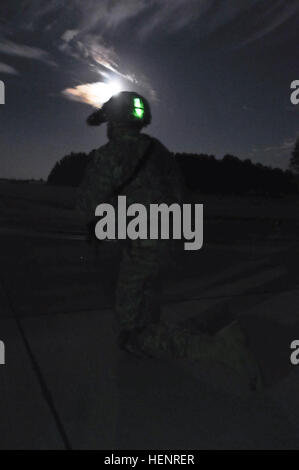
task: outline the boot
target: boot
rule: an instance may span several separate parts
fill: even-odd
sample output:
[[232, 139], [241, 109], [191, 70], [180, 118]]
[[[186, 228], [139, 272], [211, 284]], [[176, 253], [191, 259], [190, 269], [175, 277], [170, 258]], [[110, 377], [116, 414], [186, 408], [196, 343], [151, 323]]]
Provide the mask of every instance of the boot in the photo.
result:
[[192, 361], [201, 360], [205, 360], [207, 364], [222, 364], [229, 368], [242, 378], [243, 382], [245, 380], [250, 390], [255, 391], [262, 388], [261, 375], [256, 361], [249, 349], [244, 335], [237, 321], [235, 321], [212, 336], [206, 334], [199, 331], [191, 331], [169, 323], [161, 323], [145, 330], [139, 338], [139, 343], [142, 350], [153, 357], [168, 359], [184, 359]]

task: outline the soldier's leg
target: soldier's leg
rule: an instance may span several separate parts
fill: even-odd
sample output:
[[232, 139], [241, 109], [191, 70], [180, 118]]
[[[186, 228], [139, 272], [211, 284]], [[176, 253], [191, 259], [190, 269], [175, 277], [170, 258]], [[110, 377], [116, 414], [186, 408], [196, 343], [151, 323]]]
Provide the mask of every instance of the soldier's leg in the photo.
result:
[[173, 358], [192, 360], [206, 360], [212, 363], [215, 362], [222, 364], [229, 368], [248, 382], [248, 386], [252, 389], [257, 389], [261, 387], [261, 378], [258, 365], [248, 345], [245, 335], [237, 322], [234, 322], [214, 335], [210, 336], [199, 331], [193, 331], [174, 324], [164, 322], [157, 325], [153, 325], [140, 335], [140, 343], [147, 354], [154, 357]]
[[142, 346], [151, 356], [169, 358], [181, 358], [193, 360], [203, 359], [225, 365], [246, 380], [251, 390], [257, 390], [266, 386], [270, 386], [281, 380], [293, 370], [290, 360], [290, 345], [299, 330], [299, 322], [295, 320], [289, 324], [276, 321], [270, 317], [262, 316], [245, 315], [211, 336], [198, 331], [191, 331], [178, 325], [162, 323], [149, 329], [142, 334]]
[[115, 307], [117, 320], [120, 330], [126, 330], [141, 329], [152, 323], [158, 322], [160, 315], [160, 285], [159, 281], [160, 271], [160, 265], [158, 253], [156, 249], [152, 247], [145, 247], [138, 244], [130, 243], [124, 247], [121, 259], [116, 294]]

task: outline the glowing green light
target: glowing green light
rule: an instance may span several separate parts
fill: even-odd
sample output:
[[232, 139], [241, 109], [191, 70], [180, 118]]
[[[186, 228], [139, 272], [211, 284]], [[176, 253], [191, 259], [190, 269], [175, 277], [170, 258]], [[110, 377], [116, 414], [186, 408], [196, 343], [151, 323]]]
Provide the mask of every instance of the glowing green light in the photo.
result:
[[144, 114], [144, 110], [139, 108], [135, 108], [133, 112], [133, 115], [138, 118], [143, 118]]
[[142, 101], [141, 102], [140, 98], [135, 98], [134, 101], [134, 106], [135, 108], [139, 108], [144, 109], [144, 105]]
[[139, 98], [134, 98], [134, 102], [133, 100], [134, 106], [133, 113], [134, 117], [141, 119], [143, 118], [144, 114], [144, 105], [141, 99]]

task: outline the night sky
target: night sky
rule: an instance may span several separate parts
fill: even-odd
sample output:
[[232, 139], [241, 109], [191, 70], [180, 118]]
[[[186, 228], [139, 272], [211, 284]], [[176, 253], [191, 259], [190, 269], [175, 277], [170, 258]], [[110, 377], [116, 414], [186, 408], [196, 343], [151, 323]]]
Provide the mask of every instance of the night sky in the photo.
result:
[[[0, 79], [6, 84], [6, 104], [0, 106], [0, 177], [35, 178], [46, 177], [56, 161], [71, 151], [89, 151], [103, 144], [106, 139], [105, 128], [88, 128], [84, 121], [93, 108], [85, 102], [91, 100], [89, 95], [83, 95], [84, 85], [102, 82], [107, 93], [108, 84], [117, 82], [123, 90], [136, 90], [145, 95], [152, 103], [153, 123], [146, 131], [160, 139], [170, 150], [213, 154], [219, 158], [228, 153], [272, 166], [287, 168], [291, 150], [299, 130], [299, 107], [290, 103], [290, 83], [299, 78], [298, 36], [299, 16], [299, 0], [48, 0], [0, 0]], [[98, 83], [99, 99], [103, 89]]]

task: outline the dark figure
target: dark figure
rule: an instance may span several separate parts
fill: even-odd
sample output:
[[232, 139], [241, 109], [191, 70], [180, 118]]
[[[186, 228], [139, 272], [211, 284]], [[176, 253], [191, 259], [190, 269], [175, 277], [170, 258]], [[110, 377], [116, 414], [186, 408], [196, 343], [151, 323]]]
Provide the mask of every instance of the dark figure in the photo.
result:
[[[255, 333], [245, 322], [234, 321], [214, 335], [208, 335], [198, 331], [191, 331], [174, 324], [168, 324], [160, 320], [160, 310], [161, 274], [172, 258], [172, 244], [170, 240], [138, 240], [121, 240], [121, 259], [116, 292], [115, 311], [119, 328], [118, 343], [120, 348], [135, 354], [158, 357], [172, 357], [192, 359], [206, 359], [225, 364], [244, 377], [253, 388], [257, 388], [261, 382], [260, 370], [257, 363], [248, 346]], [[108, 121], [108, 143], [98, 149], [88, 167], [78, 195], [78, 209], [90, 227], [94, 227], [95, 208], [102, 203], [109, 203], [115, 206], [118, 195], [126, 195], [128, 205], [139, 203], [147, 207], [152, 204], [181, 202], [182, 197], [181, 182], [174, 158], [166, 148], [157, 140], [141, 132], [142, 128], [151, 122], [150, 104], [138, 93], [122, 92], [109, 100], [102, 108], [91, 115], [88, 119], [89, 125], [97, 125]]]
[[[78, 194], [78, 208], [88, 225], [90, 240], [94, 229], [94, 215], [96, 206], [102, 203], [110, 203], [115, 206], [118, 195], [126, 195], [128, 205], [138, 203], [148, 207], [153, 203], [164, 203], [169, 204], [181, 201], [181, 185], [179, 173], [173, 156], [158, 140], [140, 132], [151, 120], [150, 106], [144, 98], [136, 93], [124, 92], [113, 97], [101, 109], [92, 114], [88, 120], [89, 125], [96, 125], [108, 121], [108, 143], [97, 150], [87, 169], [85, 177]], [[116, 294], [115, 310], [119, 327], [119, 343], [122, 348], [129, 349], [137, 348], [136, 336], [153, 324], [157, 324], [160, 319], [161, 272], [170, 260], [172, 242], [156, 240], [123, 240], [122, 251]]]

